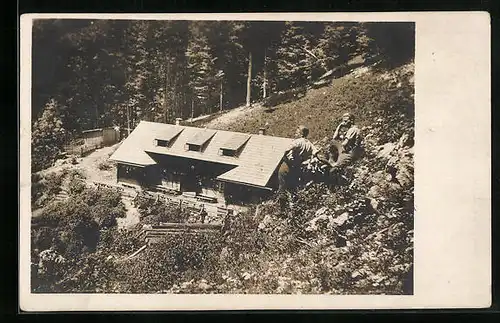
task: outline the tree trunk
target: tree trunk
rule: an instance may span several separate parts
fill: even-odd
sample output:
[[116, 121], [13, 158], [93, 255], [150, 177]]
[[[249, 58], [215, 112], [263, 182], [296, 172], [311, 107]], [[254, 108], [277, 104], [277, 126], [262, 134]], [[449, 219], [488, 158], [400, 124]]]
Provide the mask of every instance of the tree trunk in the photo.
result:
[[263, 98], [264, 100], [267, 96], [267, 53], [265, 49], [264, 60], [264, 64], [263, 81]]
[[95, 105], [95, 111], [96, 115], [95, 124], [95, 128], [98, 128], [99, 122], [98, 123], [99, 118], [99, 114], [98, 107], [96, 103], [94, 103]]
[[249, 107], [251, 103], [251, 88], [252, 70], [252, 54], [253, 53], [249, 52], [248, 72], [247, 83], [247, 91], [246, 102], [246, 106]]
[[223, 111], [223, 81], [221, 78], [220, 87], [220, 111]]
[[164, 122], [167, 123], [168, 123], [168, 101], [167, 103], [169, 80], [170, 66], [170, 62], [167, 62], [167, 66], [166, 70], [164, 88]]
[[127, 104], [127, 131], [129, 136], [130, 134], [130, 115], [128, 114], [130, 114], [129, 110], [130, 108]]
[[191, 119], [195, 118], [194, 117], [194, 99], [192, 99], [191, 102]]

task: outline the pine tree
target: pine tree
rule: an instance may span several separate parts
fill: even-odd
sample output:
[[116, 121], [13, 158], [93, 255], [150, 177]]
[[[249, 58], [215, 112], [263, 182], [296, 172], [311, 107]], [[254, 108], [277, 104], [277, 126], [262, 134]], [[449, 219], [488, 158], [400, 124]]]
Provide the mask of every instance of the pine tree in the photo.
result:
[[353, 56], [360, 54], [364, 54], [367, 50], [368, 40], [365, 36], [365, 29], [363, 25], [359, 23], [328, 23], [324, 25], [324, 30], [319, 38], [318, 44], [316, 52], [322, 63], [328, 71], [329, 70], [346, 65]]
[[213, 26], [212, 31], [209, 35], [213, 51], [213, 55], [217, 58], [215, 62], [217, 70], [223, 72], [224, 76], [219, 80], [223, 83], [224, 106], [234, 107], [244, 102], [246, 97], [246, 88], [248, 68], [247, 60], [248, 54], [241, 42], [241, 31], [244, 26], [241, 22], [227, 21], [221, 22], [212, 22]]
[[146, 46], [148, 38], [149, 26], [147, 21], [131, 21], [125, 39], [125, 58], [128, 64], [126, 71], [126, 81], [125, 88], [127, 91], [126, 108], [127, 120], [127, 128], [134, 128], [143, 117], [147, 118], [149, 111], [149, 107], [146, 95], [145, 96], [146, 81], [151, 73], [151, 69], [148, 68], [148, 52]]
[[315, 61], [308, 52], [311, 48], [311, 43], [307, 36], [303, 26], [301, 24], [294, 22], [285, 22], [285, 29], [282, 35], [282, 40], [277, 52], [278, 87], [280, 90], [292, 88], [304, 85], [310, 79], [311, 73], [311, 69]]
[[364, 38], [370, 49], [373, 54], [378, 56], [389, 66], [397, 66], [410, 60], [414, 57], [415, 49], [415, 24], [411, 24], [404, 22], [387, 22], [385, 23], [367, 23], [363, 24], [364, 30], [363, 38]]
[[152, 113], [151, 119], [155, 121], [170, 122], [177, 117], [182, 117], [184, 108], [186, 75], [185, 70], [187, 66], [185, 54], [189, 35], [188, 25], [188, 21], [156, 21], [151, 23], [150, 34], [147, 46], [149, 54], [148, 61], [152, 72], [147, 82], [151, 92], [150, 104]]
[[204, 26], [201, 24], [197, 24], [191, 27], [191, 36], [186, 53], [188, 63], [187, 68], [189, 72], [189, 86], [192, 94], [191, 98], [194, 110], [193, 114], [197, 115], [202, 114], [211, 113], [212, 109], [211, 104], [214, 100], [214, 93], [217, 93], [216, 86], [216, 72], [214, 62], [215, 60], [212, 56], [207, 37], [201, 29]]

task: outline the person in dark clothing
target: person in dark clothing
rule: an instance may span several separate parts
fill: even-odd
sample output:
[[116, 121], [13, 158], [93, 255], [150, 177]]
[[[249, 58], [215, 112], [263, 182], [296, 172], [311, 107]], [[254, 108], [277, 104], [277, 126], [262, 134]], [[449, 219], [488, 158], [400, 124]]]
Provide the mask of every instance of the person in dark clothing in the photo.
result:
[[287, 205], [288, 195], [293, 193], [298, 185], [301, 173], [301, 166], [303, 162], [313, 157], [323, 160], [319, 155], [319, 151], [307, 138], [310, 130], [304, 126], [299, 126], [296, 133], [297, 138], [290, 145], [285, 152], [283, 160], [279, 168], [278, 173], [279, 188], [278, 191], [278, 197], [282, 211]]
[[347, 165], [354, 160], [358, 156], [361, 143], [360, 129], [354, 124], [354, 116], [349, 113], [345, 113], [342, 118], [342, 122], [337, 127], [332, 138], [332, 140], [329, 151], [330, 153], [329, 163], [333, 166], [334, 169], [339, 169]]

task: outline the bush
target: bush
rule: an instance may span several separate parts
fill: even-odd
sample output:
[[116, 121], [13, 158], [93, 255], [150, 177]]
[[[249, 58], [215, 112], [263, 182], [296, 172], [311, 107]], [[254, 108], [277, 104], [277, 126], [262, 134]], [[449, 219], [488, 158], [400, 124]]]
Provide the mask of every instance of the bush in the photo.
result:
[[221, 245], [219, 238], [206, 235], [199, 235], [181, 234], [179, 235], [167, 235], [165, 241], [160, 242], [145, 250], [138, 259], [124, 263], [121, 269], [121, 274], [124, 279], [123, 292], [144, 293], [158, 292], [171, 288], [174, 282], [185, 281], [204, 278], [211, 282], [218, 277], [218, 262]]
[[86, 184], [82, 181], [78, 179], [73, 179], [69, 182], [68, 187], [68, 193], [71, 195], [77, 195], [83, 193], [83, 192], [86, 188]]
[[100, 228], [104, 228], [111, 227], [116, 225], [116, 218], [123, 218], [126, 214], [126, 210], [124, 205], [121, 200], [121, 194], [116, 190], [104, 188], [104, 189], [86, 188], [72, 198], [76, 201], [79, 201], [84, 204], [90, 206], [92, 216], [99, 225]]
[[53, 201], [55, 196], [61, 191], [61, 187], [63, 180], [64, 176], [66, 175], [65, 170], [61, 172], [55, 172], [49, 173], [44, 176], [38, 175], [32, 177], [32, 186], [31, 190], [32, 196], [32, 204], [36, 207], [42, 207], [48, 204]]
[[118, 278], [118, 272], [116, 264], [111, 260], [108, 259], [106, 255], [100, 252], [94, 252], [86, 255], [72, 264], [66, 275], [64, 280], [58, 282], [57, 286], [58, 292], [73, 293], [98, 293], [113, 292]]
[[179, 208], [174, 206], [168, 205], [160, 201], [156, 201], [150, 198], [142, 196], [138, 196], [134, 201], [134, 203], [140, 213], [141, 223], [146, 224], [158, 225], [161, 222], [182, 223], [186, 222], [190, 218], [190, 213], [184, 210], [180, 210]]
[[32, 171], [36, 172], [52, 165], [59, 155], [62, 150], [62, 146], [66, 140], [66, 130], [64, 129], [61, 117], [61, 111], [63, 108], [58, 102], [52, 99], [45, 105], [42, 116], [34, 123], [32, 130]]
[[98, 169], [102, 171], [106, 171], [111, 169], [112, 167], [112, 166], [109, 162], [105, 161], [104, 162], [100, 162], [98, 165]]
[[33, 219], [32, 223], [33, 227], [32, 231], [33, 235], [32, 244], [38, 249], [47, 247], [48, 242], [43, 228], [50, 228], [56, 237], [51, 246], [59, 250], [65, 255], [70, 255], [77, 258], [83, 252], [94, 252], [100, 237], [100, 228], [108, 228], [116, 226], [116, 218], [125, 216], [125, 208], [121, 201], [120, 194], [111, 190], [98, 191], [97, 189], [85, 188], [79, 193], [75, 192], [71, 199], [58, 203], [53, 203], [47, 206], [43, 211], [41, 215]]
[[120, 256], [127, 256], [138, 250], [138, 249], [144, 245], [144, 240], [139, 237], [140, 230], [119, 230], [115, 227], [104, 230], [101, 231], [101, 237], [99, 242], [98, 249], [104, 252], [115, 255]]

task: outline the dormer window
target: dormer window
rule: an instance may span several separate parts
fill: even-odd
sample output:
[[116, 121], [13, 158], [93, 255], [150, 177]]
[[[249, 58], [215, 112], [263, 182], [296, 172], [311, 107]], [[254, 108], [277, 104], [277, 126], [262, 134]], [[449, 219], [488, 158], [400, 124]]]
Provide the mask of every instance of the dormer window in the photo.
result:
[[199, 151], [197, 152], [201, 151], [201, 145], [191, 144], [187, 143], [185, 148], [187, 149], [185, 150], [194, 151]]
[[169, 146], [169, 142], [168, 140], [156, 139], [156, 146], [161, 147], [167, 147]]
[[236, 157], [239, 155], [250, 138], [250, 136], [246, 134], [233, 134], [225, 143], [220, 146], [219, 151], [219, 155], [223, 156]]
[[219, 151], [219, 155], [225, 156], [234, 157], [237, 155], [237, 151], [232, 149], [227, 149], [221, 148]]
[[213, 137], [215, 135], [216, 131], [214, 130], [206, 129], [196, 133], [193, 137], [188, 140], [185, 146], [185, 149], [191, 151], [196, 151], [201, 152], [206, 147]]
[[184, 129], [185, 128], [171, 128], [161, 132], [156, 135], [159, 136], [154, 139], [154, 145], [158, 147], [167, 147], [165, 148], [171, 147], [180, 134]]

